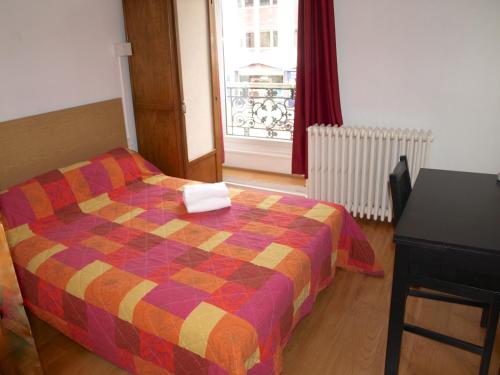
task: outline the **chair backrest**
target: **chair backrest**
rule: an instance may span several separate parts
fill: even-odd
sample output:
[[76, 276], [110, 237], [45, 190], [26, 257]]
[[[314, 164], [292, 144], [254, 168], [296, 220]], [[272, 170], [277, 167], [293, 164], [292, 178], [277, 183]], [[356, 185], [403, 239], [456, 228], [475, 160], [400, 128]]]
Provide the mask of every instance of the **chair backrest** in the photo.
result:
[[406, 156], [400, 156], [400, 160], [391, 174], [390, 173], [389, 179], [393, 208], [393, 222], [395, 226], [400, 218], [403, 212], [412, 190], [407, 158]]

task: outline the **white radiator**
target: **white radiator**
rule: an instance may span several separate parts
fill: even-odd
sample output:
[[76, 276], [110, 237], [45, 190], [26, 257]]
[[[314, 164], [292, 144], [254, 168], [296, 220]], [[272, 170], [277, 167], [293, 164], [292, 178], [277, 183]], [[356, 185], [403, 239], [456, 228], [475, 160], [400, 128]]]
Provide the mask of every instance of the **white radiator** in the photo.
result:
[[430, 131], [421, 130], [351, 127], [323, 126], [314, 125], [308, 128], [308, 169], [307, 194], [309, 198], [334, 202], [343, 205], [354, 217], [369, 218], [376, 220], [392, 220], [392, 204], [388, 185], [389, 175], [399, 160], [399, 155], [406, 155], [408, 159], [410, 174], [413, 184], [421, 167], [426, 167], [432, 136]]

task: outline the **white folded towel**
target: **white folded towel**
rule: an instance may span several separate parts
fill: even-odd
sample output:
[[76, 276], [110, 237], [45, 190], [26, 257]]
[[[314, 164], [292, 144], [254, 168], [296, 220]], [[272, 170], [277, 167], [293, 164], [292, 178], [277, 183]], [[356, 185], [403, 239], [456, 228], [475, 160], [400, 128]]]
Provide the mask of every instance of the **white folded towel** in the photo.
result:
[[188, 213], [196, 213], [209, 211], [216, 210], [232, 206], [230, 198], [220, 198], [216, 197], [214, 198], [206, 198], [199, 201], [188, 204], [185, 203]]
[[214, 184], [208, 184], [186, 185], [183, 193], [184, 203], [189, 214], [190, 213], [195, 213], [215, 210], [231, 206], [231, 200], [229, 196], [229, 192], [225, 184], [226, 183], [216, 183]]
[[229, 197], [229, 192], [224, 181], [219, 183], [211, 183], [188, 185], [185, 186], [183, 196], [185, 201], [189, 202], [189, 203], [198, 201], [202, 199], [209, 198], [214, 198], [216, 197], [221, 198], [225, 198]]

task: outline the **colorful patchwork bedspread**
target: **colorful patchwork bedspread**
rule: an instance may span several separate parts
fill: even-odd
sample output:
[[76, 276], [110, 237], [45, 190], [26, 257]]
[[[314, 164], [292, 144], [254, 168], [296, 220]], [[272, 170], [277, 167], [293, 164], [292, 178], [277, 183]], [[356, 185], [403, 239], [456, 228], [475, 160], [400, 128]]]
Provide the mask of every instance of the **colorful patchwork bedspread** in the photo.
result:
[[380, 277], [384, 273], [376, 263], [373, 251], [355, 222], [342, 206], [295, 197], [230, 188], [233, 207], [207, 213], [187, 214], [182, 201], [182, 186], [192, 182], [163, 175], [137, 154], [124, 149], [117, 149], [92, 160], [49, 172], [0, 193], [0, 205], [9, 243], [26, 305], [39, 317], [90, 350], [132, 373], [145, 374], [270, 374], [281, 372], [283, 349], [294, 327], [311, 309], [318, 292], [331, 282], [336, 266]]

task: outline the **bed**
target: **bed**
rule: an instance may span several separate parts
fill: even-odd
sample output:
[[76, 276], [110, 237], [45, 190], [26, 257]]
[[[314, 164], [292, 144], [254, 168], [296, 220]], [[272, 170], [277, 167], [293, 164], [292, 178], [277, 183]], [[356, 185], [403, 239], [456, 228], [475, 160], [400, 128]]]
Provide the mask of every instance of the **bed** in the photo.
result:
[[297, 323], [310, 312], [318, 293], [332, 282], [336, 267], [381, 277], [383, 272], [376, 262], [374, 253], [355, 221], [342, 206], [294, 196], [230, 188], [232, 207], [207, 213], [187, 214], [182, 201], [182, 187], [193, 182], [164, 175], [137, 154], [124, 148], [118, 148], [92, 159], [51, 171], [16, 185], [0, 193], [0, 209], [25, 304], [34, 314], [85, 347], [131, 373], [146, 374], [279, 374], [282, 366], [282, 351]]

